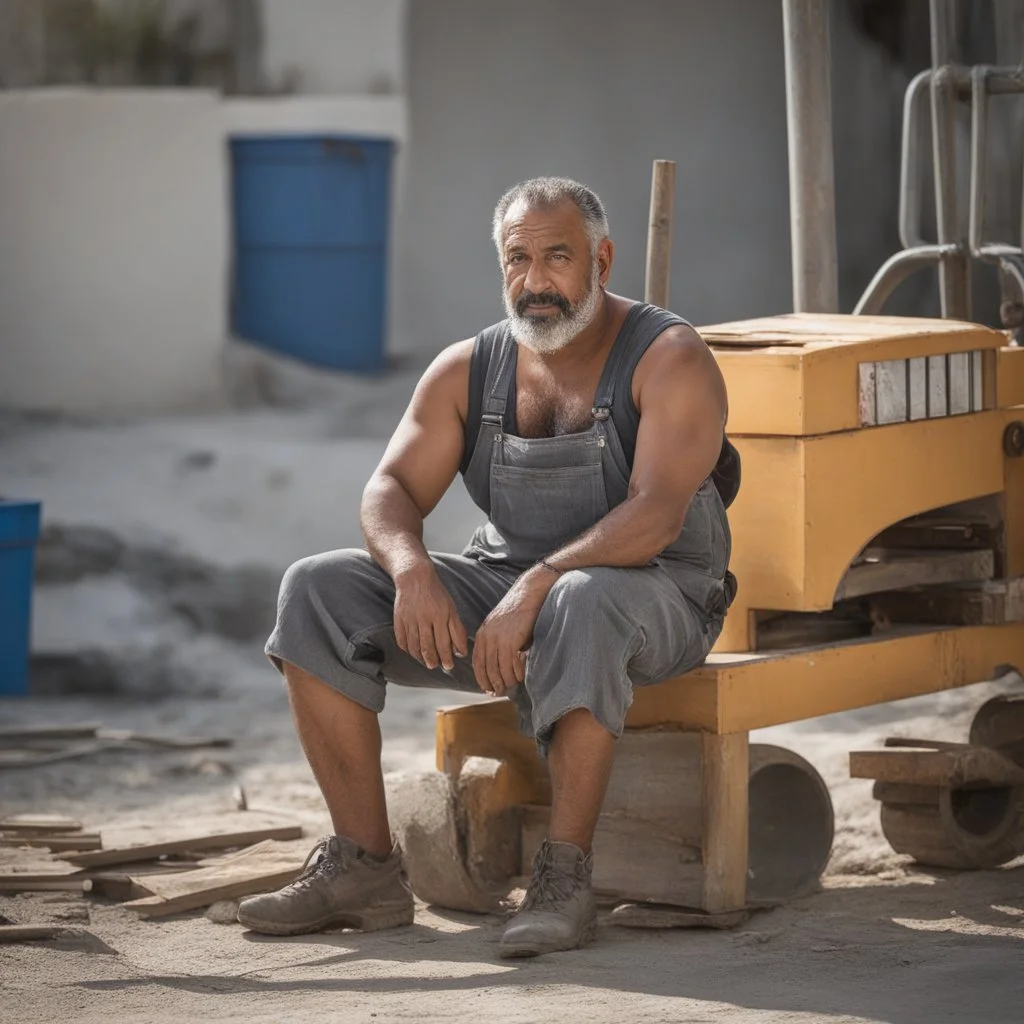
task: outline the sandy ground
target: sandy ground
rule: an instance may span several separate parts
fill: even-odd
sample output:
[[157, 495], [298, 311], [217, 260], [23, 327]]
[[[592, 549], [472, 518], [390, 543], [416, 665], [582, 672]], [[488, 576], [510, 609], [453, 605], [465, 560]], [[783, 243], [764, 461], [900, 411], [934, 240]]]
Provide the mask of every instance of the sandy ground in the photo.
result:
[[[343, 933], [270, 941], [192, 914], [148, 923], [111, 904], [61, 894], [0, 898], [0, 914], [15, 922], [58, 920], [90, 929], [95, 946], [0, 946], [0, 1021], [314, 1020], [330, 1014], [347, 1021], [436, 1020], [753, 1021], [1004, 1022], [1024, 1020], [1024, 871], [1018, 866], [978, 873], [920, 872], [892, 853], [881, 835], [869, 783], [848, 779], [847, 754], [895, 734], [961, 739], [976, 707], [991, 693], [1024, 691], [1020, 677], [765, 731], [751, 738], [794, 748], [813, 763], [830, 785], [838, 820], [835, 850], [823, 892], [760, 914], [732, 933], [634, 932], [606, 924], [592, 949], [513, 965], [495, 957], [501, 921], [420, 909], [413, 928], [373, 935]], [[0, 812], [71, 812], [95, 827], [116, 819], [162, 819], [234, 806], [236, 786], [244, 786], [250, 805], [298, 815], [313, 837], [327, 830], [323, 808], [292, 733], [280, 681], [262, 658], [259, 630], [273, 606], [272, 581], [290, 561], [310, 552], [359, 543], [355, 515], [360, 491], [415, 379], [408, 371], [373, 385], [347, 385], [309, 409], [269, 409], [123, 424], [88, 424], [8, 417], [0, 423], [0, 476], [5, 494], [43, 498], [50, 538], [41, 553], [45, 579], [36, 590], [35, 651], [58, 660], [28, 698], [0, 700], [4, 724], [94, 721], [142, 730], [231, 736], [236, 746], [224, 751], [117, 753], [0, 776]], [[383, 717], [386, 771], [432, 767], [432, 711], [452, 694], [393, 690]], [[459, 548], [478, 516], [457, 484], [428, 523], [429, 542], [436, 548]], [[86, 686], [79, 658], [103, 657], [99, 683]]]

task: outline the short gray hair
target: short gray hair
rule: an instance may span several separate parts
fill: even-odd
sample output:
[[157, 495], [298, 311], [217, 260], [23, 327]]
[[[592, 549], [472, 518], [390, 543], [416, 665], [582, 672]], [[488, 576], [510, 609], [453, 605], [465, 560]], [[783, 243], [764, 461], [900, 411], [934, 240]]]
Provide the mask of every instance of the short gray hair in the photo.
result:
[[500, 258], [501, 254], [503, 220], [513, 204], [522, 202], [529, 207], [551, 208], [565, 201], [572, 201], [581, 213], [590, 245], [591, 255], [595, 254], [599, 244], [609, 236], [609, 227], [604, 205], [596, 193], [586, 186], [571, 179], [559, 177], [537, 177], [516, 184], [503, 195], [495, 208], [492, 225], [492, 236]]

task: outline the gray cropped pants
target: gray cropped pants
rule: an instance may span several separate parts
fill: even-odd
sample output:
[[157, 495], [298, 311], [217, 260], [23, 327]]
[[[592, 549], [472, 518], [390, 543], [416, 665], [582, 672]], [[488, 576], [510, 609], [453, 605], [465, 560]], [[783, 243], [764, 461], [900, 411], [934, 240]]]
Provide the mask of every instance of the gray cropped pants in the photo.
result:
[[[544, 756], [556, 722], [569, 711], [584, 707], [613, 735], [620, 736], [635, 686], [663, 681], [701, 664], [716, 638], [722, 622], [703, 613], [661, 565], [639, 568], [597, 567], [566, 572], [554, 584], [540, 612], [526, 661], [525, 682], [509, 694], [518, 707], [521, 731], [535, 737]], [[282, 661], [299, 667], [369, 710], [380, 712], [384, 708], [386, 683], [479, 692], [469, 657], [458, 660], [452, 673], [428, 669], [397, 647], [393, 630], [394, 582], [362, 549], [345, 549], [312, 556], [295, 563], [285, 574], [280, 591], [277, 623], [265, 650], [280, 670]], [[519, 571], [457, 555], [431, 553], [440, 579], [451, 595], [471, 641], [482, 622], [515, 582]]]

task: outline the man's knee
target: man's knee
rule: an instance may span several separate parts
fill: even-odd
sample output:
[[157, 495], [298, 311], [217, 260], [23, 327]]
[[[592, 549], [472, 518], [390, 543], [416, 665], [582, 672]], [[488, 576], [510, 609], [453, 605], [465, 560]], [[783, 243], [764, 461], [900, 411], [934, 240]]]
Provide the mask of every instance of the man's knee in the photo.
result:
[[342, 549], [302, 558], [291, 565], [284, 574], [279, 590], [279, 609], [292, 604], [306, 604], [311, 600], [321, 600], [327, 589], [340, 586], [348, 590], [358, 585], [359, 577], [364, 577], [373, 564], [367, 553], [359, 549]]
[[574, 633], [578, 630], [600, 630], [619, 621], [626, 622], [625, 610], [620, 607], [616, 597], [614, 571], [603, 567], [596, 567], [583, 570], [571, 570], [561, 575], [550, 590], [538, 619], [537, 630], [544, 632], [553, 628], [560, 630], [568, 628]]

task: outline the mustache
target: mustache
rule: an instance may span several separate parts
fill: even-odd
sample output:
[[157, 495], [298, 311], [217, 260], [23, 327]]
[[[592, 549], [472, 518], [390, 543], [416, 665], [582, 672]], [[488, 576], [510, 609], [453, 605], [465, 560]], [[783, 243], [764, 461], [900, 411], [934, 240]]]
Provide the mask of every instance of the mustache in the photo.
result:
[[515, 311], [518, 316], [525, 316], [531, 305], [554, 305], [565, 315], [571, 314], [572, 307], [569, 301], [559, 293], [550, 291], [538, 293], [524, 291], [522, 295], [516, 300]]

